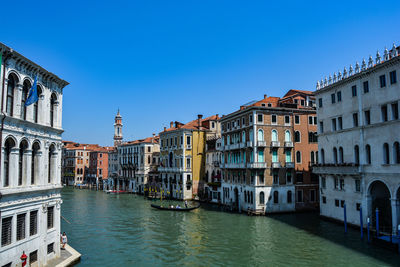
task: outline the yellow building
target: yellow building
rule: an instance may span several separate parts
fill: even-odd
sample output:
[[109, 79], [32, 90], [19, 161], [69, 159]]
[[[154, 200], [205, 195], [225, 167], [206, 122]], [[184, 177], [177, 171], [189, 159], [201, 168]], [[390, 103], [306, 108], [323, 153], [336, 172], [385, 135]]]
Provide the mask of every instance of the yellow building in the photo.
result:
[[199, 114], [197, 119], [185, 124], [176, 121], [170, 123], [170, 128], [165, 128], [160, 134], [160, 165], [159, 170], [162, 181], [163, 195], [169, 197], [180, 199], [191, 199], [203, 195], [205, 171], [205, 149], [207, 136], [216, 134], [220, 132], [219, 119], [218, 115], [216, 115], [203, 119]]

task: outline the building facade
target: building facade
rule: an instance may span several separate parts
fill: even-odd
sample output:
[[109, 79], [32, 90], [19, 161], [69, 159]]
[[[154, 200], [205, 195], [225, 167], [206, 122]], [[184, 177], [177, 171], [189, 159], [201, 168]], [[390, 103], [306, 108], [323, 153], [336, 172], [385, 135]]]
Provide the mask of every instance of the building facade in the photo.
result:
[[379, 223], [380, 231], [396, 233], [397, 226], [400, 222], [399, 213], [400, 193], [399, 189], [400, 160], [399, 133], [400, 129], [399, 114], [400, 87], [398, 82], [400, 69], [399, 49], [394, 46], [389, 52], [386, 48], [382, 57], [378, 51], [374, 62], [371, 56], [367, 63], [364, 59], [360, 67], [358, 62], [355, 66], [333, 75], [318, 83], [316, 93], [319, 130], [318, 138], [319, 150], [319, 164], [312, 170], [319, 175], [321, 191], [320, 198], [321, 205], [320, 209], [321, 215], [338, 220], [343, 220], [345, 206], [347, 213], [347, 221], [355, 225], [360, 225], [360, 210], [362, 210], [362, 219], [364, 227], [369, 217], [374, 228], [376, 224], [376, 211], [378, 210], [380, 219]]
[[315, 138], [307, 140], [307, 136], [315, 136], [316, 131], [315, 120], [315, 99], [310, 91], [291, 90], [282, 98], [265, 96], [261, 101], [254, 101], [244, 105], [237, 111], [221, 118], [222, 134], [223, 162], [221, 166], [223, 171], [222, 188], [222, 203], [237, 211], [248, 210], [259, 213], [287, 212], [306, 209], [316, 209], [318, 205], [318, 180], [311, 181], [310, 166], [312, 151], [318, 151]]
[[164, 127], [164, 131], [160, 132], [160, 165], [159, 170], [162, 182], [162, 191], [164, 196], [179, 199], [186, 199], [199, 198], [204, 195], [205, 173], [205, 154], [206, 140], [207, 136], [215, 136], [220, 130], [219, 119], [218, 114], [204, 119], [199, 114], [197, 119], [185, 124], [176, 121], [171, 123], [169, 128]]
[[[19, 266], [23, 252], [28, 256], [28, 262], [30, 266], [43, 266], [50, 260], [60, 256], [60, 210], [62, 201], [60, 192], [62, 188], [61, 182], [62, 122], [62, 101], [63, 89], [68, 83], [31, 61], [12, 49], [0, 43], [1, 67], [1, 98], [2, 124], [0, 136], [1, 151], [0, 192], [1, 200], [0, 204], [1, 226], [0, 266]], [[35, 103], [25, 107], [28, 93], [34, 82], [37, 76], [37, 90], [39, 98]]]
[[221, 189], [221, 182], [222, 172], [220, 167], [222, 162], [222, 153], [221, 148], [222, 140], [220, 135], [218, 136], [210, 136], [206, 141], [206, 161], [205, 172], [206, 170], [205, 177], [205, 197], [209, 202], [216, 203], [221, 203], [222, 190]]

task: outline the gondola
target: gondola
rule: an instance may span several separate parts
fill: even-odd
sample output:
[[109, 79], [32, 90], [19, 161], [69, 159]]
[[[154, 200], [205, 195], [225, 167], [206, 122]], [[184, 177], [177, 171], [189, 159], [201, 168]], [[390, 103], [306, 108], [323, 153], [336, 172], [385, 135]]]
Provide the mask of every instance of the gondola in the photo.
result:
[[185, 207], [177, 208], [171, 208], [166, 206], [166, 207], [158, 205], [152, 204], [151, 203], [151, 207], [161, 210], [166, 210], [177, 211], [181, 211], [185, 212], [186, 211], [190, 211], [196, 209], [200, 207], [200, 203], [198, 206], [186, 208]]

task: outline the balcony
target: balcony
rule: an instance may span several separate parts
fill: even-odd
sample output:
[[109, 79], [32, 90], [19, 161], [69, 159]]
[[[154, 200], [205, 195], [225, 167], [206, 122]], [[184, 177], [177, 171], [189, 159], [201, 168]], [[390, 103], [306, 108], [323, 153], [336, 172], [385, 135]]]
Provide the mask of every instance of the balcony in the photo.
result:
[[251, 141], [247, 141], [247, 147], [253, 147], [253, 142]]
[[294, 168], [294, 164], [295, 166], [294, 162], [286, 162], [285, 164], [285, 168]]
[[247, 168], [267, 168], [267, 163], [265, 162], [255, 162], [251, 163], [247, 163]]
[[289, 141], [285, 141], [284, 143], [284, 147], [287, 148], [293, 148], [293, 142]]
[[266, 146], [266, 142], [264, 141], [257, 141], [257, 146], [260, 147], [265, 147]]
[[281, 163], [279, 162], [272, 162], [271, 164], [271, 168], [274, 169], [281, 168]]
[[271, 141], [271, 147], [280, 147], [280, 142], [278, 141]]
[[313, 173], [318, 174], [326, 174], [347, 175], [358, 175], [360, 166], [356, 164], [350, 164], [352, 163], [348, 164], [321, 164], [313, 165], [313, 170], [312, 168]]
[[231, 150], [235, 149], [239, 149], [239, 143], [235, 143], [237, 144], [231, 144], [230, 147]]
[[243, 163], [226, 163], [224, 167], [230, 169], [245, 168], [245, 164]]
[[213, 164], [214, 167], [219, 167], [220, 165], [219, 161], [214, 161]]
[[241, 142], [240, 144], [239, 142], [239, 147], [242, 148], [246, 148], [246, 142]]

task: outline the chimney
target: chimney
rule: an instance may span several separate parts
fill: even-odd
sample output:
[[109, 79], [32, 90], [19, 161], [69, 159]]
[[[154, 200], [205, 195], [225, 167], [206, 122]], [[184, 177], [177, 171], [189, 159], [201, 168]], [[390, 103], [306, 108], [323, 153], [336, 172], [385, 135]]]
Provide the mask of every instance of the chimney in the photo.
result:
[[201, 125], [201, 120], [203, 116], [202, 114], [198, 114], [198, 129], [200, 129]]
[[174, 123], [173, 122], [172, 120], [170, 123], [170, 128], [172, 128]]
[[166, 127], [164, 127], [164, 133], [166, 131]]
[[267, 99], [267, 94], [264, 94], [264, 99]]

